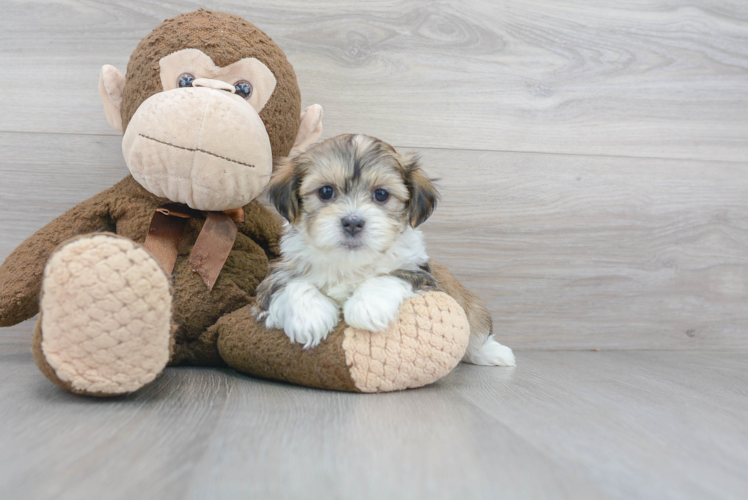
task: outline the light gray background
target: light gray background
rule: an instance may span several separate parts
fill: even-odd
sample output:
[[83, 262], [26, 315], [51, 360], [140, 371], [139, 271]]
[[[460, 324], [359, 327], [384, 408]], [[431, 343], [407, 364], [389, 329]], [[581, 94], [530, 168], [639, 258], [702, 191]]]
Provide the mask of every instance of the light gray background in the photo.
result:
[[258, 25], [278, 42], [296, 68], [305, 104], [320, 103], [325, 109], [325, 137], [353, 131], [375, 135], [401, 149], [419, 151], [428, 172], [439, 179], [444, 201], [424, 227], [430, 251], [487, 302], [501, 341], [517, 350], [518, 369], [463, 367], [431, 388], [396, 394], [368, 396], [323, 392], [253, 379], [225, 370], [171, 369], [151, 387], [130, 398], [102, 401], [78, 398], [56, 389], [34, 368], [29, 349], [32, 322], [0, 331], [0, 486], [3, 498], [365, 497], [502, 498], [748, 498], [748, 156], [748, 4], [741, 0], [562, 1], [358, 2], [351, 1], [103, 2], [83, 0], [0, 1], [0, 6], [0, 260], [47, 221], [127, 175], [116, 132], [105, 121], [97, 90], [99, 68], [109, 62], [124, 71], [135, 44], [163, 19], [201, 6], [237, 13]]

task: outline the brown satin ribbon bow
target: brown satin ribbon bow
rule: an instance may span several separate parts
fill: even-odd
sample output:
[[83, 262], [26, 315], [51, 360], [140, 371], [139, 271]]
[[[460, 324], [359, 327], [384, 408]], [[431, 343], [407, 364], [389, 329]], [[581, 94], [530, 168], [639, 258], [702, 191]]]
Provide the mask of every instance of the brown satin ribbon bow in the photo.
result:
[[192, 249], [189, 262], [194, 272], [199, 274], [210, 291], [213, 287], [220, 272], [223, 267], [236, 239], [237, 231], [236, 222], [244, 222], [244, 212], [243, 208], [218, 212], [203, 212], [192, 209], [185, 205], [173, 203], [159, 206], [153, 215], [144, 245], [157, 259], [167, 274], [171, 275], [177, 259], [179, 244], [189, 218], [205, 218], [205, 222]]

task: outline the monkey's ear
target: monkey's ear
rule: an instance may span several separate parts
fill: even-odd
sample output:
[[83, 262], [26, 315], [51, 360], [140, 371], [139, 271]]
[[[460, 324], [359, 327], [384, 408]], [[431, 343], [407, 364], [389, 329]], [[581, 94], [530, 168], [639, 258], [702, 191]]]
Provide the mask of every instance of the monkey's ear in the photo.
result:
[[322, 124], [323, 110], [319, 104], [313, 104], [305, 109], [301, 114], [301, 122], [294, 145], [289, 155], [290, 158], [295, 157], [307, 150], [311, 144], [317, 141], [321, 134], [323, 128]]
[[292, 224], [300, 212], [300, 207], [299, 190], [301, 183], [301, 178], [296, 169], [295, 163], [292, 158], [280, 158], [275, 161], [274, 171], [268, 186], [268, 196], [271, 202], [273, 203], [280, 215]]
[[125, 85], [125, 76], [117, 69], [113, 66], [109, 65], [104, 65], [101, 70], [99, 85], [99, 92], [104, 106], [104, 110], [107, 120], [112, 127], [117, 130], [122, 131], [122, 123], [120, 111], [123, 90]]
[[402, 155], [399, 160], [405, 170], [406, 178], [406, 182], [410, 195], [408, 205], [409, 221], [412, 227], [416, 227], [427, 220], [435, 209], [439, 198], [439, 194], [433, 183], [420, 168], [419, 157], [415, 155]]

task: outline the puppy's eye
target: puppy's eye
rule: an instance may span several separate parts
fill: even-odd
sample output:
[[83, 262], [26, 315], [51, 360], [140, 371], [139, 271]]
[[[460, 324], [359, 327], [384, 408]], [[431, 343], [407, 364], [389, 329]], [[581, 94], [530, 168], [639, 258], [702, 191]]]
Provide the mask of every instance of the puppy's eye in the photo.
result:
[[247, 80], [243, 80], [235, 83], [235, 94], [247, 100], [251, 96], [252, 92], [252, 86]]
[[380, 188], [381, 189], [376, 189], [374, 192], [374, 199], [379, 202], [383, 203], [387, 201], [390, 195], [389, 195], [388, 191], [385, 190]]
[[196, 78], [192, 75], [188, 73], [183, 73], [185, 74], [180, 75], [178, 79], [178, 87], [182, 88], [185, 87], [192, 87], [192, 83], [195, 79]]
[[330, 200], [334, 195], [334, 189], [330, 186], [322, 186], [318, 191], [318, 195], [321, 200]]

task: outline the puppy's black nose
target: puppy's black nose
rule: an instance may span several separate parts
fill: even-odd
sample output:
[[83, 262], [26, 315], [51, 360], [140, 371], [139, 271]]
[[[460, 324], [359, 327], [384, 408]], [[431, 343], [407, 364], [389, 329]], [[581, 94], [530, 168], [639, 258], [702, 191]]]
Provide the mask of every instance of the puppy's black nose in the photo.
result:
[[356, 236], [357, 234], [361, 232], [365, 224], [365, 220], [358, 217], [352, 216], [347, 216], [341, 220], [342, 226], [345, 232], [352, 236]]

